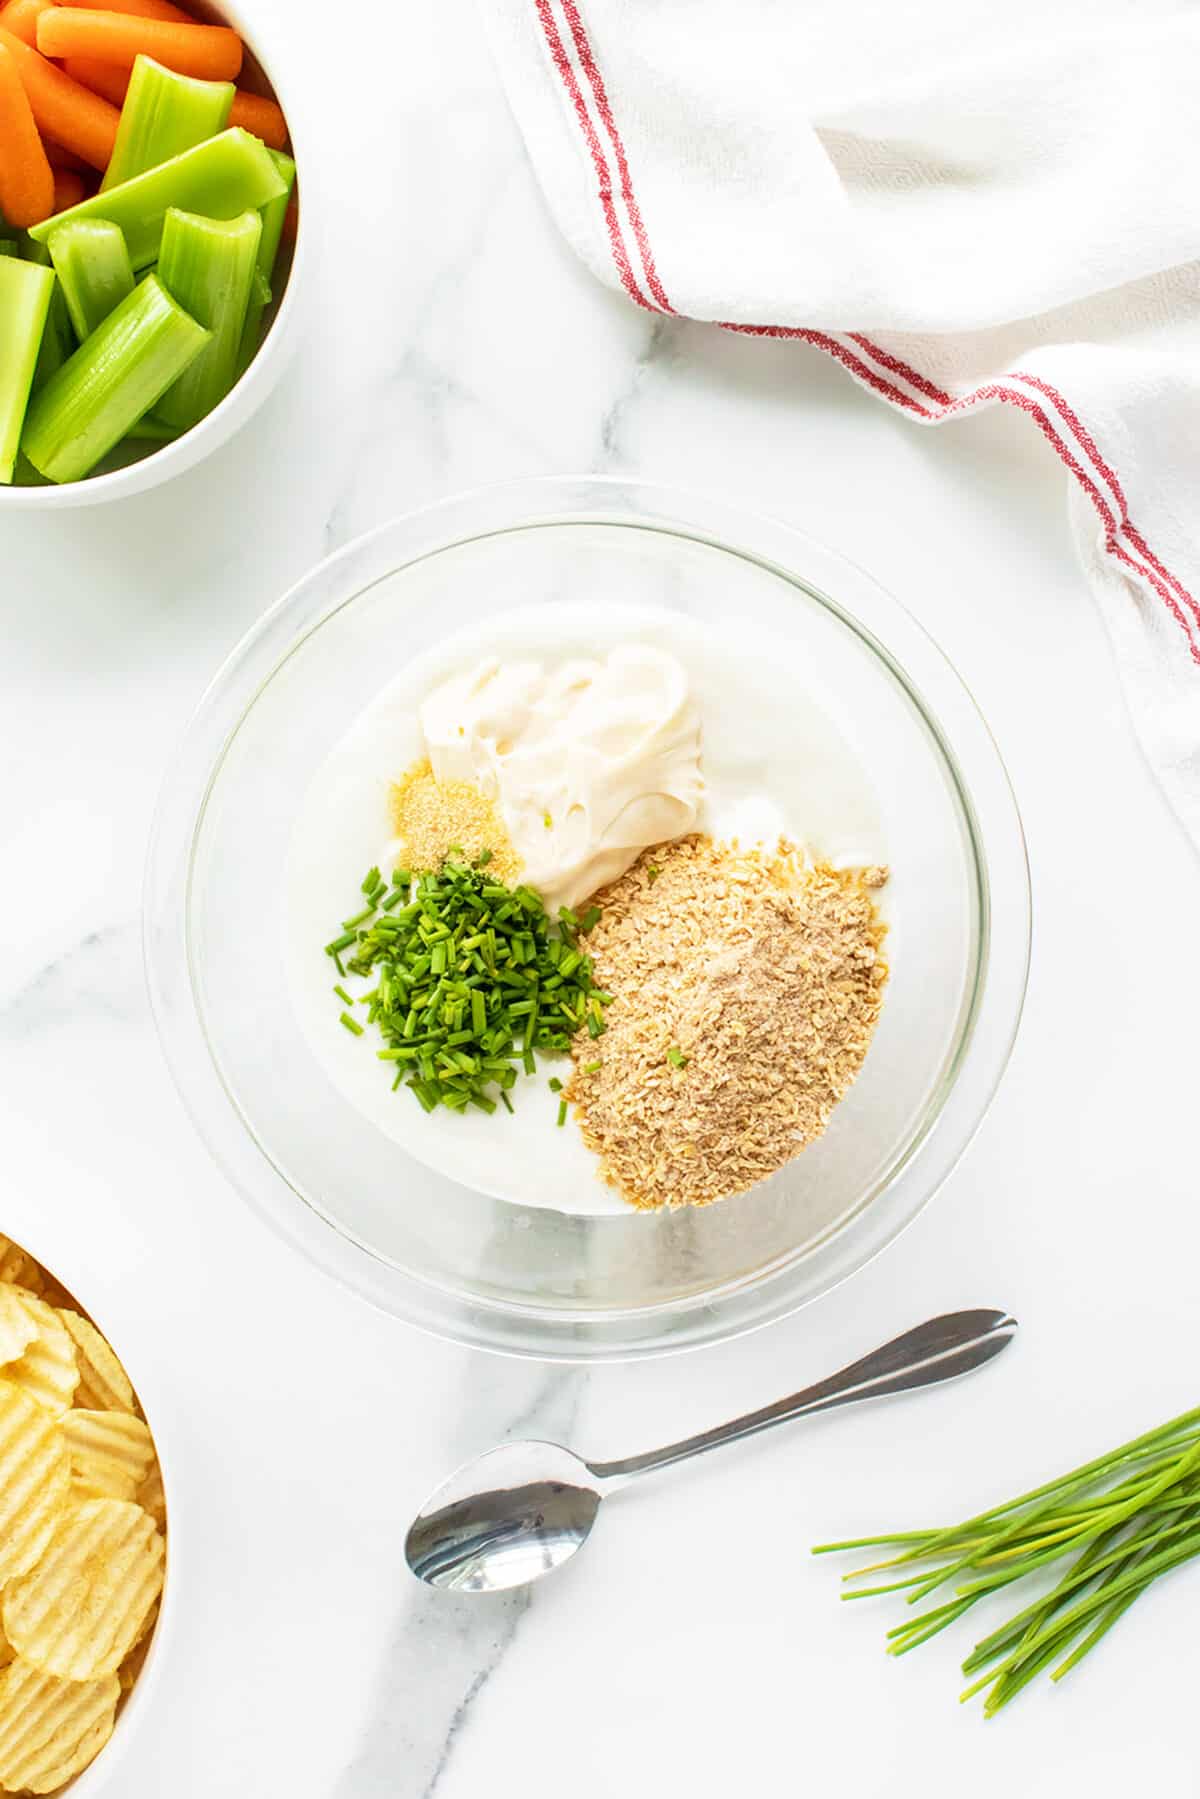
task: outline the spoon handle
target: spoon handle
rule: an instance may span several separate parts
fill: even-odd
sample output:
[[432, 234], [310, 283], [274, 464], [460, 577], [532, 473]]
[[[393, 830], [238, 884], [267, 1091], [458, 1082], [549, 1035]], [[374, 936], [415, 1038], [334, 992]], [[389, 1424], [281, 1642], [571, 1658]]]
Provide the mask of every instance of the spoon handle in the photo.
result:
[[1005, 1312], [977, 1308], [940, 1316], [908, 1331], [826, 1379], [776, 1403], [672, 1445], [623, 1460], [589, 1465], [596, 1478], [616, 1486], [642, 1474], [663, 1468], [801, 1416], [868, 1399], [906, 1391], [956, 1378], [985, 1364], [1006, 1347], [1017, 1329], [1016, 1321]]

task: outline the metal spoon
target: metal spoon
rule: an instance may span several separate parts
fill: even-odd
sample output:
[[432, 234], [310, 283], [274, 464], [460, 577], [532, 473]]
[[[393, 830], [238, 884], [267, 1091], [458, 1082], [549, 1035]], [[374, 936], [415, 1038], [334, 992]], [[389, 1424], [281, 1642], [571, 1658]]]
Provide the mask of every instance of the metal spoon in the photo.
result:
[[603, 1498], [635, 1478], [802, 1415], [946, 1381], [980, 1367], [1004, 1349], [1017, 1331], [1016, 1321], [1001, 1311], [977, 1309], [941, 1316], [912, 1329], [830, 1377], [784, 1400], [681, 1442], [620, 1461], [591, 1464], [560, 1445], [531, 1440], [506, 1443], [470, 1461], [433, 1493], [407, 1533], [406, 1558], [413, 1573], [432, 1586], [467, 1592], [495, 1592], [527, 1584], [565, 1563], [587, 1540]]

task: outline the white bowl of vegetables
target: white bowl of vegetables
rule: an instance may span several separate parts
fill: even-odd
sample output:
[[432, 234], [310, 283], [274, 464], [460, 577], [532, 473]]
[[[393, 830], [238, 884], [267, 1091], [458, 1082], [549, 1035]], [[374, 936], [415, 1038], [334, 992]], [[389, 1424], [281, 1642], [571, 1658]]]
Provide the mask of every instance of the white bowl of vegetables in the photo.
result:
[[262, 403], [281, 374], [297, 336], [297, 275], [304, 251], [287, 121], [266, 72], [234, 20], [162, 0], [85, 0], [59, 7], [50, 0], [10, 0], [0, 8], [0, 510], [90, 505], [145, 491], [194, 465], [224, 442]]

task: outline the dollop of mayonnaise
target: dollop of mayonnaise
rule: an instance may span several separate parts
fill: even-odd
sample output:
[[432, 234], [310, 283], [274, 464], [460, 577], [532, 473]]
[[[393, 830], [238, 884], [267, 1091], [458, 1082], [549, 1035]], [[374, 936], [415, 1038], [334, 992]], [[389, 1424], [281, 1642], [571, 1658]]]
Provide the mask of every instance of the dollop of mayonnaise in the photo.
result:
[[435, 688], [420, 708], [420, 721], [432, 770], [437, 780], [470, 780], [497, 803], [523, 867], [522, 879], [539, 892], [552, 916], [560, 905], [575, 906], [625, 871], [645, 847], [679, 837], [694, 828], [702, 792], [699, 715], [683, 666], [667, 652], [632, 644], [616, 647], [602, 659], [575, 659], [550, 667], [536, 660], [486, 660]]

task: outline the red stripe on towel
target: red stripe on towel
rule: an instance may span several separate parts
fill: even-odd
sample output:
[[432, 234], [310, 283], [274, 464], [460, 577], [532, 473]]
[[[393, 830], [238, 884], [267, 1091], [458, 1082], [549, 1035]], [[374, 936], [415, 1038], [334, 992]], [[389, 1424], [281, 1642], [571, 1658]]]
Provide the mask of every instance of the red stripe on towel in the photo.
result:
[[634, 193], [625, 149], [611, 109], [604, 83], [575, 0], [561, 0], [562, 8], [571, 30], [581, 64], [592, 88], [600, 115], [613, 146], [623, 194], [646, 280], [653, 297], [665, 312], [674, 312], [660, 282], [640, 210]]
[[551, 58], [564, 84], [583, 133], [598, 179], [598, 194], [607, 225], [610, 244], [619, 276], [631, 298], [644, 309], [656, 310], [639, 288], [626, 248], [614, 204], [610, 171], [556, 24], [548, 0], [534, 0]]
[[[1047, 381], [1026, 371], [1013, 370], [1005, 380], [1027, 384], [1048, 399], [1095, 470], [1108, 485], [1119, 512], [1119, 520], [1107, 506], [1102, 509], [1099, 494], [1064, 449], [1061, 439], [1051, 433], [1046, 433], [1059, 454], [1088, 491], [1107, 528], [1105, 551], [1124, 563], [1157, 590], [1187, 634], [1192, 659], [1200, 664], [1200, 653], [1189, 620], [1170, 599], [1163, 586], [1183, 602], [1192, 619], [1200, 626], [1200, 602], [1151, 550], [1131, 518], [1121, 480], [1103, 456], [1085, 424], [1080, 419], [1065, 397]], [[1019, 389], [975, 390], [956, 399], [935, 386], [912, 367], [860, 334], [849, 334], [876, 362], [938, 402], [941, 418], [968, 409], [982, 398], [992, 398], [1020, 405]], [[1123, 536], [1148, 567], [1139, 567], [1118, 541]]]
[[[1157, 593], [1184, 633], [1192, 660], [1200, 666], [1200, 649], [1188, 613], [1200, 624], [1200, 603], [1152, 551], [1130, 518], [1121, 482], [1064, 396], [1040, 378], [1021, 371], [956, 398], [864, 334], [847, 334], [861, 356], [839, 338], [815, 329], [721, 322], [724, 329], [746, 335], [803, 341], [836, 358], [855, 378], [893, 405], [931, 424], [991, 401], [1015, 406], [1031, 418], [1090, 499], [1105, 528], [1104, 551]], [[613, 198], [612, 173], [550, 9], [550, 0], [534, 0], [552, 59], [568, 93], [598, 176], [598, 189], [616, 267], [623, 285], [640, 306], [655, 311], [637, 282]], [[627, 155], [576, 0], [560, 0], [575, 47], [616, 158], [620, 187], [648, 287], [662, 310], [674, 312], [662, 286], [633, 186]], [[1046, 412], [1017, 382], [1034, 387], [1049, 402], [1096, 474], [1107, 484], [1119, 517]], [[882, 368], [924, 396], [926, 405], [879, 373]], [[1120, 540], [1124, 536], [1142, 561], [1138, 562]]]

